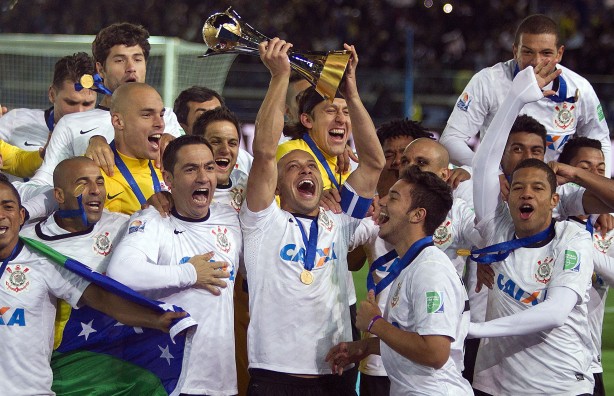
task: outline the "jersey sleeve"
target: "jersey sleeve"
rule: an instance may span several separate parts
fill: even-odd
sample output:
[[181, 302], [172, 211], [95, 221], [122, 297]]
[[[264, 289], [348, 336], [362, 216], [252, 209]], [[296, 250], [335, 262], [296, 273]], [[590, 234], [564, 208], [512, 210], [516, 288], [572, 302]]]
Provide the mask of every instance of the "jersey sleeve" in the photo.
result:
[[14, 128], [14, 124], [16, 119], [16, 110], [11, 110], [5, 114], [0, 117], [0, 139], [6, 142], [10, 142], [11, 135]]
[[36, 171], [41, 165], [43, 161], [38, 150], [32, 151], [23, 150], [4, 141], [0, 140], [0, 155], [2, 156], [3, 164], [1, 170], [16, 176], [24, 178], [32, 177]]
[[587, 288], [590, 284], [594, 267], [593, 258], [593, 250], [592, 241], [589, 233], [585, 231], [580, 230], [571, 239], [564, 241], [564, 245], [560, 246], [556, 257], [552, 276], [547, 288], [560, 286], [572, 289], [578, 296], [578, 302], [582, 301], [585, 297]]
[[152, 208], [148, 210], [137, 212], [130, 218], [127, 231], [115, 249], [107, 269], [107, 275], [116, 280], [138, 291], [161, 290], [171, 288], [188, 288], [196, 282], [196, 272], [193, 266], [188, 263], [177, 265], [169, 265], [170, 263], [159, 262], [160, 252], [164, 247], [162, 242], [170, 236], [164, 234], [165, 228], [161, 226], [160, 219], [156, 209]]
[[69, 124], [63, 116], [58, 122], [55, 127], [50, 139], [45, 153], [45, 157], [42, 164], [30, 182], [42, 182], [53, 187], [53, 172], [57, 165], [63, 160], [73, 156], [73, 144]]
[[583, 196], [586, 190], [584, 187], [581, 187], [573, 183], [567, 183], [557, 188], [560, 199], [558, 204], [553, 211], [553, 217], [560, 220], [565, 220], [571, 216], [585, 215], [583, 203]]
[[72, 307], [77, 308], [80, 299], [85, 289], [89, 286], [90, 282], [66, 269], [58, 266], [45, 260], [40, 261], [47, 267], [46, 272], [45, 281], [52, 295], [53, 295], [68, 302]]
[[168, 133], [175, 137], [183, 136], [185, 133], [179, 123], [175, 114], [171, 108], [165, 108], [164, 121], [165, 119], [165, 128], [164, 133]]
[[413, 306], [414, 320], [416, 324], [416, 332], [422, 336], [429, 335], [437, 335], [446, 336], [455, 340], [458, 322], [461, 318], [464, 301], [458, 301], [462, 298], [457, 291], [458, 287], [454, 287], [454, 282], [458, 282], [460, 288], [460, 279], [448, 271], [442, 271], [437, 262], [430, 260], [421, 263], [421, 267], [415, 272], [410, 287], [406, 288], [407, 297]]
[[351, 237], [348, 250], [352, 251], [358, 247], [368, 244], [372, 244], [377, 239], [379, 228], [370, 217], [366, 218], [362, 219], [360, 223]]

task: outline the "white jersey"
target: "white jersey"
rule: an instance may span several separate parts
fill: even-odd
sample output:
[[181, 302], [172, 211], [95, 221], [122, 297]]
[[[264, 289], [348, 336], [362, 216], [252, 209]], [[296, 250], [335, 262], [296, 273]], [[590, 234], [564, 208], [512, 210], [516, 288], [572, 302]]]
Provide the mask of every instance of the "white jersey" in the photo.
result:
[[433, 243], [440, 249], [446, 253], [454, 265], [458, 275], [463, 276], [467, 254], [462, 252], [462, 250], [471, 250], [472, 246], [479, 240], [479, 235], [474, 227], [475, 214], [472, 208], [463, 200], [459, 198], [454, 198], [452, 207], [443, 223], [436, 229], [433, 235]]
[[[473, 387], [487, 393], [501, 395], [536, 394], [559, 395], [593, 393], [593, 377], [589, 370], [592, 347], [587, 317], [587, 304], [593, 265], [593, 249], [589, 233], [571, 222], [563, 221], [555, 223], [555, 236], [536, 247], [515, 249], [505, 260], [490, 265], [495, 273], [494, 288], [488, 292], [487, 321], [521, 312], [544, 301], [549, 287], [566, 287], [577, 293], [578, 301], [563, 326], [523, 336], [498, 337], [482, 340], [476, 361]], [[500, 202], [492, 219], [483, 219], [477, 226], [485, 239], [484, 244], [489, 245], [514, 239], [514, 226], [507, 206]], [[548, 386], [544, 387], [545, 378]]]
[[89, 282], [23, 247], [15, 259], [9, 262], [6, 268], [0, 276], [0, 297], [2, 304], [0, 315], [0, 337], [2, 341], [2, 351], [0, 355], [0, 379], [2, 383], [2, 393], [8, 395], [55, 395], [51, 390], [52, 376], [50, 361], [53, 345], [54, 323], [57, 299], [63, 299], [76, 308], [81, 297]]
[[[360, 221], [345, 214], [337, 214], [321, 209], [317, 219], [295, 216], [283, 210], [273, 200], [268, 208], [256, 213], [250, 211], [247, 205], [243, 205], [240, 214], [245, 246], [245, 262], [249, 284], [249, 294], [250, 322], [248, 330], [248, 347], [249, 367], [294, 374], [322, 375], [333, 373], [325, 359], [328, 350], [340, 342], [352, 340], [347, 285], [348, 270], [347, 257], [349, 241]], [[307, 235], [312, 221], [318, 221], [317, 251], [313, 271], [313, 284], [303, 284], [300, 279], [305, 251], [303, 240], [297, 221], [301, 221]]]
[[110, 212], [104, 210], [100, 220], [95, 224], [82, 232], [69, 232], [59, 226], [53, 215], [36, 224], [31, 224], [23, 228], [20, 235], [41, 241], [61, 253], [77, 260], [97, 272], [104, 274], [109, 263], [112, 251], [124, 234], [127, 226], [128, 216], [123, 214]]
[[[603, 372], [601, 360], [602, 330], [605, 307], [610, 282], [614, 276], [614, 257], [614, 230], [610, 230], [604, 238], [599, 231], [593, 234], [594, 260], [594, 264], [595, 270], [592, 277], [592, 286], [589, 290], [588, 315], [588, 319], [593, 346], [592, 360], [590, 370], [593, 373], [599, 373]], [[582, 221], [576, 218], [571, 220], [578, 222], [581, 227], [586, 227], [586, 221]]]
[[[542, 124], [548, 131], [545, 161], [556, 160], [560, 154], [565, 143], [573, 135], [588, 137], [601, 141], [608, 171], [610, 169], [610, 144], [609, 132], [602, 107], [592, 86], [585, 78], [559, 64], [557, 68], [563, 71], [559, 80], [563, 80], [566, 87], [565, 98], [573, 98], [577, 92], [579, 98], [574, 104], [569, 101], [558, 103], [548, 98], [543, 98], [537, 101], [524, 105], [520, 113], [530, 115]], [[467, 140], [479, 131], [481, 139], [487, 129], [510, 89], [516, 65], [516, 61], [510, 60], [484, 69], [474, 75], [459, 98], [448, 120], [447, 125], [442, 134], [450, 133], [450, 130], [464, 135]], [[559, 83], [557, 94], [562, 95], [563, 83]], [[552, 89], [552, 83], [544, 89]]]
[[[32, 179], [28, 183], [18, 187], [20, 194], [27, 193], [29, 197], [41, 192], [40, 185], [53, 186], [52, 174], [55, 168], [62, 160], [76, 156], [85, 155], [91, 136], [103, 136], [110, 143], [114, 138], [114, 129], [111, 122], [111, 115], [109, 110], [99, 107], [88, 111], [68, 114], [62, 117], [57, 124], [48, 145], [43, 163]], [[176, 116], [170, 108], [165, 108], [164, 120], [165, 124], [165, 133], [178, 137], [184, 132], [177, 121]]]
[[248, 173], [243, 172], [240, 168], [234, 168], [230, 175], [230, 186], [222, 188], [217, 186], [214, 193], [213, 202], [229, 205], [239, 212], [246, 195]]
[[[188, 365], [186, 380], [180, 392], [190, 394], [233, 395], [238, 393], [235, 363], [233, 293], [234, 279], [242, 249], [241, 232], [236, 211], [226, 205], [212, 204], [206, 218], [198, 220], [184, 218], [175, 212], [163, 219], [154, 207], [134, 213], [130, 220], [127, 233], [116, 248], [108, 268], [108, 275], [151, 298], [183, 307], [199, 323], [194, 335]], [[210, 251], [216, 253], [211, 261], [223, 261], [228, 263], [230, 278], [226, 279], [227, 287], [220, 289], [222, 295], [216, 296], [203, 289], [190, 288], [196, 280], [196, 274], [193, 266], [187, 262], [192, 256], [204, 254]], [[187, 280], [176, 274], [186, 270], [191, 274]]]
[[462, 376], [464, 343], [469, 327], [469, 317], [467, 295], [464, 287], [452, 264], [445, 254], [435, 247], [426, 247], [399, 275], [391, 285], [383, 317], [395, 326], [404, 331], [417, 333], [422, 336], [429, 335], [447, 336], [452, 339], [449, 358], [442, 368], [436, 369], [416, 363], [400, 355], [385, 343], [380, 341], [381, 357], [391, 382], [390, 395], [420, 394], [425, 395], [473, 395], [472, 388]]
[[241, 148], [240, 147], [239, 151], [236, 164], [235, 163], [235, 168], [241, 171], [246, 174], [249, 174], [250, 171], [252, 166], [253, 161], [253, 157], [250, 153], [245, 150]]
[[[37, 150], [46, 144], [50, 133], [49, 128], [46, 122], [46, 118], [49, 114], [50, 110], [18, 108], [11, 110], [0, 118], [0, 139], [12, 145], [24, 150], [29, 151]], [[11, 182], [18, 180], [25, 180], [12, 175], [6, 174]]]

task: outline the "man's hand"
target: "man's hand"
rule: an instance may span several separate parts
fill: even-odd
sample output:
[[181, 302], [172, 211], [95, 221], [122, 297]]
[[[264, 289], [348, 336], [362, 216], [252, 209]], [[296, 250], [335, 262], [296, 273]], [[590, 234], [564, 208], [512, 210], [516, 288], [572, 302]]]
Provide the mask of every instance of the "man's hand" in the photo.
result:
[[159, 141], [159, 157], [155, 162], [154, 160], [154, 165], [162, 171], [163, 170], [163, 166], [162, 162], [163, 154], [165, 150], [169, 143], [175, 139], [176, 138], [172, 135], [168, 133], [163, 133]]
[[494, 272], [492, 268], [488, 265], [482, 264], [477, 264], [477, 282], [475, 290], [476, 293], [481, 291], [483, 285], [487, 287], [487, 288], [492, 289], [494, 284]]
[[337, 157], [337, 162], [335, 170], [335, 173], [339, 173], [344, 174], [350, 170], [351, 166], [350, 160], [351, 160], [357, 163], [359, 162], [358, 158], [349, 145], [346, 144], [344, 152]]
[[569, 182], [573, 182], [576, 178], [577, 172], [580, 168], [574, 167], [570, 165], [554, 161], [550, 161], [548, 164], [553, 171], [556, 175], [557, 179], [557, 184], [562, 185]]
[[0, 105], [0, 117], [6, 113], [8, 112], [8, 111], [7, 107]]
[[343, 371], [343, 368], [352, 363], [357, 363], [368, 356], [369, 354], [367, 350], [367, 339], [353, 342], [342, 342], [331, 348], [327, 354], [325, 361], [329, 363], [334, 374], [342, 375]]
[[500, 191], [503, 201], [507, 202], [508, 200], [509, 195], [510, 191], [510, 186], [508, 181], [504, 174], [500, 174], [499, 176], [500, 186]]
[[[594, 227], [595, 232], [600, 232], [605, 239], [607, 233], [614, 228], [614, 217], [610, 214], [601, 214], [595, 222]], [[590, 221], [589, 217], [586, 221]]]
[[178, 312], [168, 311], [158, 317], [158, 324], [155, 328], [166, 333], [169, 333], [170, 328], [174, 320], [183, 318], [187, 316], [187, 312]]
[[[545, 59], [534, 67], [534, 71], [537, 82], [539, 87], [542, 88], [550, 83], [562, 73], [562, 69], [556, 69], [554, 66], [556, 65], [550, 65], [552, 59]], [[557, 93], [553, 90], [547, 90], [542, 92], [544, 96], [551, 96]]]
[[342, 94], [346, 100], [358, 95], [356, 75], [356, 70], [358, 62], [358, 56], [354, 46], [352, 45], [344, 44], [344, 49], [351, 52], [351, 55], [343, 78], [339, 86], [339, 90]]
[[162, 217], [167, 217], [174, 206], [174, 202], [171, 193], [167, 191], [162, 191], [155, 193], [149, 198], [145, 204], [141, 206], [141, 209], [144, 209], [150, 206], [153, 206], [159, 212]]
[[260, 59], [270, 71], [272, 77], [285, 75], [289, 75], [291, 70], [289, 59], [287, 54], [288, 50], [294, 45], [276, 37], [268, 41], [263, 42], [259, 44]]
[[450, 171], [450, 175], [447, 181], [448, 184], [453, 190], [456, 189], [461, 182], [471, 179], [471, 175], [468, 171], [464, 169], [459, 167], [454, 169]]
[[103, 136], [97, 136], [90, 138], [88, 147], [85, 153], [85, 156], [91, 159], [109, 176], [113, 176], [114, 160], [114, 154], [106, 140]]
[[341, 205], [340, 206], [341, 199], [339, 191], [334, 188], [326, 190], [325, 189], [322, 193], [319, 205], [325, 209], [325, 210], [329, 210], [333, 212], [338, 214], [342, 212]]
[[369, 290], [366, 300], [361, 302], [357, 313], [356, 322], [356, 326], [359, 330], [364, 331], [368, 331], [368, 327], [374, 317], [382, 314], [380, 309], [375, 300], [375, 290]]
[[202, 288], [217, 296], [221, 294], [220, 288], [227, 288], [227, 283], [222, 279], [230, 277], [230, 273], [225, 269], [229, 266], [227, 262], [211, 262], [209, 261], [214, 255], [213, 251], [202, 255], [197, 255], [192, 257], [188, 262], [194, 266], [197, 274], [197, 280], [193, 287]]

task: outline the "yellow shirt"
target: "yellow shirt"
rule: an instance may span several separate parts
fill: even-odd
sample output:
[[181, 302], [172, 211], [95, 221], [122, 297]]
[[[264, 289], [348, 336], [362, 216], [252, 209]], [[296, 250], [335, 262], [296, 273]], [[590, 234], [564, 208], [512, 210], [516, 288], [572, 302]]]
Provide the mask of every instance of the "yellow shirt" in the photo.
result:
[[[119, 212], [130, 215], [141, 209], [141, 204], [138, 200], [127, 181], [115, 164], [114, 169], [114, 175], [110, 178], [103, 170], [102, 174], [105, 180], [105, 185], [107, 193], [105, 208], [113, 212]], [[149, 164], [150, 160], [137, 159], [126, 156], [118, 152], [121, 158], [129, 170], [144, 196], [146, 200], [155, 193]], [[154, 167], [157, 176], [161, 184], [163, 180], [161, 173], [158, 169]]]
[[0, 154], [2, 157], [3, 164], [1, 170], [15, 176], [25, 178], [32, 177], [36, 171], [41, 165], [43, 161], [38, 150], [32, 151], [25, 151], [4, 141], [0, 140]]
[[[310, 153], [316, 161], [322, 177], [324, 190], [335, 188], [334, 184], [330, 179], [326, 170], [305, 141], [301, 139], [297, 139], [293, 140], [287, 141], [278, 146], [276, 157], [277, 162], [285, 155], [291, 151], [296, 150], [302, 150]], [[345, 182], [351, 172], [347, 172], [343, 174], [337, 173], [335, 175], [335, 170], [337, 162], [337, 156], [332, 157], [321, 151], [335, 177], [337, 182], [341, 185]]]

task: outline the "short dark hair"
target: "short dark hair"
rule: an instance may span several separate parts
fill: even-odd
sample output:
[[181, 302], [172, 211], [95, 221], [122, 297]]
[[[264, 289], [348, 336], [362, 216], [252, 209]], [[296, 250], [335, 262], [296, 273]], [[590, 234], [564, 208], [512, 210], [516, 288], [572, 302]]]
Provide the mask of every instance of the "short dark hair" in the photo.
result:
[[551, 189], [551, 193], [556, 193], [557, 183], [556, 175], [554, 172], [546, 163], [538, 159], [534, 158], [530, 158], [522, 161], [515, 167], [512, 173], [510, 185], [513, 183], [514, 177], [515, 172], [520, 169], [529, 168], [535, 168], [543, 170], [546, 174], [548, 183]]
[[538, 135], [542, 139], [544, 150], [546, 147], [547, 139], [547, 132], [545, 127], [539, 122], [534, 118], [528, 115], [519, 115], [516, 119], [510, 131], [510, 135], [516, 133], [522, 132], [534, 134]]
[[99, 31], [92, 44], [92, 53], [95, 61], [104, 64], [109, 54], [111, 48], [116, 45], [123, 45], [130, 47], [138, 45], [142, 48], [145, 59], [147, 60], [150, 52], [149, 33], [143, 26], [125, 22], [120, 22], [108, 26]]
[[193, 102], [202, 103], [217, 98], [220, 102], [222, 107], [226, 105], [223, 98], [220, 94], [213, 90], [203, 86], [193, 86], [182, 91], [177, 97], [174, 102], [173, 110], [177, 117], [178, 123], [187, 124], [187, 119], [189, 111], [188, 103]]
[[174, 167], [177, 162], [178, 158], [178, 151], [183, 147], [189, 145], [196, 145], [201, 144], [207, 146], [213, 154], [213, 149], [211, 145], [204, 137], [196, 135], [184, 135], [177, 138], [170, 142], [164, 151], [162, 160], [164, 169], [172, 174], [174, 171]]
[[400, 172], [399, 180], [412, 184], [412, 187], [410, 195], [412, 204], [409, 210], [423, 207], [426, 211], [426, 218], [424, 224], [424, 230], [427, 235], [432, 235], [438, 227], [442, 224], [452, 207], [453, 200], [451, 187], [439, 177], [433, 173], [421, 171], [417, 166], [412, 166]]
[[95, 75], [95, 68], [93, 59], [86, 52], [77, 52], [72, 55], [61, 57], [55, 64], [52, 84], [55, 89], [62, 89], [64, 81], [68, 80], [72, 83], [79, 82], [80, 78], [85, 74]]
[[569, 164], [575, 157], [580, 149], [586, 147], [600, 150], [603, 154], [601, 141], [595, 139], [587, 138], [589, 137], [580, 136], [569, 140], [564, 144], [563, 149], [557, 161], [565, 164]]
[[[310, 87], [301, 92], [297, 96], [298, 112], [299, 118], [301, 114], [306, 113], [313, 117], [313, 109], [320, 103], [326, 100], [322, 95], [318, 93], [315, 87], [311, 86]], [[299, 121], [295, 124], [284, 126], [284, 135], [292, 138], [293, 139], [300, 139], [309, 130]], [[335, 98], [344, 98], [337, 90]]]
[[0, 173], [0, 185], [9, 188], [11, 191], [15, 196], [19, 207], [21, 210], [22, 206], [21, 198], [19, 194], [19, 193], [15, 187], [8, 179], [6, 175], [2, 173]]
[[203, 112], [196, 120], [192, 128], [192, 134], [195, 135], [205, 136], [205, 132], [208, 125], [214, 122], [219, 121], [227, 121], [232, 123], [236, 128], [239, 140], [240, 140], [241, 136], [241, 130], [240, 123], [238, 118], [231, 110], [226, 107], [222, 107]]
[[559, 46], [559, 31], [557, 23], [552, 19], [545, 15], [541, 14], [535, 14], [527, 17], [520, 23], [516, 31], [514, 41], [514, 45], [518, 45], [520, 41], [520, 37], [523, 33], [530, 34], [553, 34], [556, 38], [556, 45]]
[[409, 137], [414, 139], [423, 138], [428, 138], [433, 139], [433, 134], [423, 127], [420, 122], [414, 121], [406, 118], [404, 119], [396, 119], [383, 124], [377, 129], [377, 134], [379, 141], [382, 146], [388, 139], [392, 139], [398, 137]]

